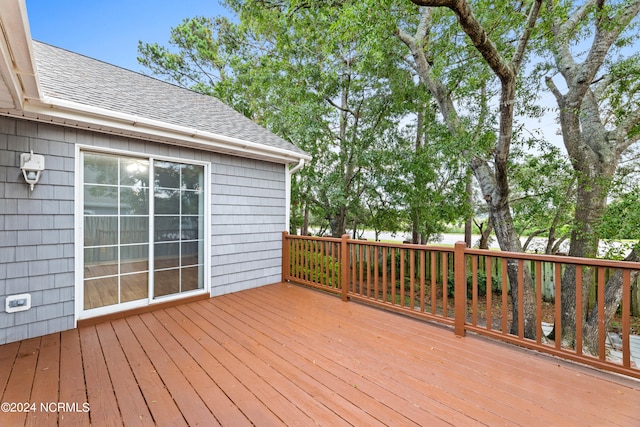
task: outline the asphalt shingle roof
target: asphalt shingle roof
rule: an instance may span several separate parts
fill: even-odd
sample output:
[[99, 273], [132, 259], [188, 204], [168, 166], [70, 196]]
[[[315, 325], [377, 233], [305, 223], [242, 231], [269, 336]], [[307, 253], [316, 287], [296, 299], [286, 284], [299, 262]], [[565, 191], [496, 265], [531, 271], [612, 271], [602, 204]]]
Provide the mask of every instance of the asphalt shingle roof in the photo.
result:
[[34, 41], [33, 44], [40, 87], [43, 95], [63, 100], [160, 121], [165, 123], [192, 128], [200, 131], [209, 132], [291, 151], [302, 155], [305, 152], [252, 121], [214, 97], [203, 95], [145, 75], [40, 42]]

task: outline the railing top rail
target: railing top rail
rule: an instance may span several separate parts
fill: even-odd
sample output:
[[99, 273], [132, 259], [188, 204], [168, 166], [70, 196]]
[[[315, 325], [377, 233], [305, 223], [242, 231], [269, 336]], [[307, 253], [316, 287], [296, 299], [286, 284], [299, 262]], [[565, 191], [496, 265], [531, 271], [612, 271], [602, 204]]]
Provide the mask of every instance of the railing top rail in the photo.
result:
[[410, 249], [428, 251], [451, 252], [455, 252], [453, 247], [433, 245], [410, 244], [404, 243], [397, 243], [381, 242], [365, 240], [353, 239], [348, 239], [346, 243], [354, 244], [358, 244], [372, 246], [379, 246], [395, 248], [404, 249]]
[[[490, 256], [496, 258], [502, 258], [526, 260], [558, 263], [565, 264], [626, 269], [629, 270], [640, 270], [640, 262], [573, 257], [561, 255], [536, 254], [483, 249], [465, 248], [464, 253], [470, 255]], [[455, 251], [454, 247], [446, 246], [399, 243], [381, 242], [367, 240], [353, 239], [349, 237], [346, 241], [350, 244], [354, 244], [402, 249], [410, 249], [428, 251], [451, 252]], [[289, 239], [308, 240], [313, 240], [333, 242], [341, 242], [342, 238], [291, 235], [287, 233], [285, 237]]]
[[536, 254], [479, 249], [466, 248], [464, 254], [489, 256], [497, 258], [505, 258], [560, 263], [567, 264], [603, 267], [618, 268], [633, 270], [640, 270], [640, 262], [625, 261], [617, 260], [609, 260], [593, 258], [587, 258], [573, 257], [561, 255]]
[[310, 236], [304, 236], [287, 234], [286, 237], [287, 239], [306, 240], [316, 240], [334, 242], [341, 242], [341, 238], [326, 237]]

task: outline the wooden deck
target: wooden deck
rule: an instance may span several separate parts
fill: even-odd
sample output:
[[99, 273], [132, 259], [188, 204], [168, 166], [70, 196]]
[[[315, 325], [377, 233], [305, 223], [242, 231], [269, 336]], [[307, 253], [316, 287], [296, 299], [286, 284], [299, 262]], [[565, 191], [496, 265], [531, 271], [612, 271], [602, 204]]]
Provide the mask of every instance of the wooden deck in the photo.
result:
[[278, 284], [10, 344], [0, 346], [0, 383], [4, 411], [7, 403], [24, 412], [0, 412], [0, 425], [193, 425], [267, 426], [272, 425], [320, 425], [397, 426], [420, 425], [627, 426], [640, 425], [640, 381], [608, 374], [476, 336], [456, 338], [450, 329], [390, 313], [291, 284]]

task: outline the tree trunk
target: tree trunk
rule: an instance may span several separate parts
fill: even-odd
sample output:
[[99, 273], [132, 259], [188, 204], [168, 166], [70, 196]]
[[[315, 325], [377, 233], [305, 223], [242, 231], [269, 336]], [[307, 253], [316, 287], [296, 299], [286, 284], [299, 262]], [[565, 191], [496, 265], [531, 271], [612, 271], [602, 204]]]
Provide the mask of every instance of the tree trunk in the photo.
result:
[[482, 228], [484, 227], [479, 227], [481, 232], [479, 244], [479, 249], [484, 249], [488, 250], [489, 248], [489, 239], [491, 234], [493, 230], [493, 226], [490, 219], [489, 219], [486, 225], [486, 229]]
[[[475, 159], [472, 163], [472, 168], [481, 188], [489, 209], [489, 213], [492, 225], [501, 250], [511, 252], [522, 252], [521, 244], [513, 224], [508, 199], [499, 191], [487, 162]], [[520, 313], [518, 303], [520, 296], [518, 290], [518, 282], [519, 274], [517, 261], [509, 260], [507, 264], [507, 272], [510, 285], [512, 300], [512, 316], [513, 320], [510, 333], [517, 334], [520, 316], [522, 315], [524, 320], [524, 336], [528, 338], [535, 338], [536, 330], [536, 315], [535, 296], [532, 278], [528, 266], [523, 264], [522, 278], [523, 282], [523, 305], [524, 313]]]
[[347, 206], [341, 206], [335, 216], [329, 220], [330, 224], [332, 237], [338, 238], [345, 234], [346, 230], [347, 216]]
[[[472, 235], [473, 215], [472, 211], [469, 216], [465, 222], [465, 242], [467, 247], [472, 247]], [[466, 176], [466, 188], [465, 188], [468, 199], [469, 205], [473, 207], [473, 188], [471, 178], [471, 171], [469, 170]]]
[[[606, 333], [611, 320], [616, 312], [622, 298], [623, 284], [622, 269], [617, 269], [614, 274], [610, 277], [605, 286], [604, 305], [605, 310], [604, 321], [604, 332]], [[598, 307], [597, 305], [589, 312], [588, 319], [583, 328], [583, 347], [586, 352], [596, 356], [599, 351], [598, 326], [600, 322], [598, 320]], [[636, 248], [625, 258], [625, 261], [639, 262], [640, 258]], [[630, 276], [631, 283], [638, 279], [638, 271], [633, 271]]]
[[303, 237], [309, 235], [309, 203], [305, 201], [304, 205], [304, 209], [303, 224], [300, 233]]
[[[513, 224], [508, 201], [509, 188], [508, 175], [508, 163], [513, 131], [513, 125], [515, 93], [518, 73], [529, 38], [537, 20], [542, 0], [534, 0], [510, 62], [499, 52], [487, 32], [473, 14], [470, 4], [466, 1], [411, 0], [418, 5], [449, 8], [456, 14], [459, 24], [477, 50], [500, 81], [499, 131], [493, 153], [493, 171], [486, 160], [475, 156], [471, 161], [471, 168], [479, 183], [486, 201], [500, 247], [504, 251], [523, 252]], [[474, 140], [473, 135], [461, 123], [448, 88], [434, 75], [425, 54], [425, 46], [431, 18], [429, 8], [422, 8], [418, 27], [413, 37], [398, 29], [396, 35], [408, 46], [415, 61], [418, 74], [421, 82], [431, 93], [435, 99], [452, 136], [466, 136], [465, 140]], [[510, 263], [508, 270], [512, 293], [513, 321], [512, 332], [516, 330], [519, 316], [523, 316], [525, 337], [535, 338], [535, 301], [530, 273], [527, 268], [523, 271], [525, 288], [523, 295], [518, 295], [517, 285], [518, 273], [516, 263]], [[519, 313], [517, 301], [523, 297], [524, 313]]]
[[[632, 108], [614, 122], [607, 116], [610, 105], [602, 95], [610, 82], [609, 78], [596, 79], [606, 61], [611, 48], [623, 32], [640, 11], [640, 0], [634, 0], [617, 5], [595, 0], [588, 0], [573, 10], [571, 16], [562, 16], [555, 22], [549, 21], [552, 34], [549, 51], [553, 54], [557, 71], [562, 75], [568, 89], [562, 94], [550, 76], [546, 81], [558, 104], [563, 141], [577, 175], [578, 189], [573, 231], [569, 255], [580, 257], [591, 257], [597, 255], [598, 239], [593, 229], [604, 212], [609, 185], [622, 152], [638, 139], [632, 130], [640, 123], [640, 113]], [[561, 285], [562, 340], [571, 344], [575, 342], [576, 309], [575, 288], [576, 268], [566, 268]], [[579, 26], [586, 31], [592, 31], [593, 36], [587, 52], [581, 55], [583, 62], [576, 61], [571, 50], [572, 38]], [[605, 292], [611, 300], [606, 303], [616, 307], [619, 303], [617, 286], [614, 280]], [[588, 270], [583, 273], [583, 295], [587, 296], [592, 280], [592, 273]], [[597, 315], [586, 318], [585, 328], [591, 331], [597, 330]], [[586, 348], [597, 348], [597, 340], [593, 342], [594, 334], [584, 334]], [[549, 19], [556, 14], [552, 8]]]

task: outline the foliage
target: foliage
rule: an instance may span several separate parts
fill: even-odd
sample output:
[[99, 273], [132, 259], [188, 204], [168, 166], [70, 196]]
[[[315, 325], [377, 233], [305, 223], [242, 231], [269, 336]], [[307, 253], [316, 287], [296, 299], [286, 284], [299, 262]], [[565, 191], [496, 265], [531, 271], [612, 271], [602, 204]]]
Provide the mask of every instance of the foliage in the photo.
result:
[[340, 288], [341, 270], [341, 263], [334, 256], [319, 253], [308, 248], [306, 249], [296, 249], [292, 247], [290, 253], [290, 260], [301, 260], [291, 265], [295, 268], [291, 271], [291, 275], [300, 278], [304, 278], [311, 282], [335, 288]]
[[[487, 292], [487, 277], [484, 272], [478, 271], [477, 281], [478, 297], [486, 296]], [[491, 288], [492, 294], [498, 294], [502, 292], [502, 280], [500, 276], [494, 275], [491, 279]], [[447, 293], [449, 297], [455, 297], [455, 281], [454, 277], [448, 277], [447, 284]], [[473, 279], [469, 273], [467, 276], [467, 298], [473, 298]]]
[[[597, 225], [597, 232], [601, 238], [617, 242], [616, 244], [607, 244], [607, 249], [606, 258], [623, 259], [632, 247], [639, 245], [640, 239], [640, 209], [640, 187], [636, 186], [629, 191], [617, 194], [615, 200], [609, 204], [605, 213]], [[622, 242], [627, 239], [630, 242]]]
[[536, 145], [536, 154], [530, 151], [514, 150], [511, 168], [511, 206], [513, 210], [515, 227], [521, 236], [546, 236], [551, 240], [547, 246], [553, 245], [557, 237], [568, 235], [575, 202], [575, 180], [573, 176], [571, 166], [566, 158], [556, 146], [541, 142]]
[[[474, 156], [494, 165], [499, 132], [499, 105], [500, 81], [460, 27], [455, 15], [443, 8], [431, 8], [429, 27], [423, 46], [432, 76], [437, 77], [455, 105], [460, 132], [453, 132], [434, 97], [420, 84], [414, 59], [397, 35], [400, 30], [413, 34], [420, 24], [420, 8], [404, 0], [319, 1], [277, 0], [226, 0], [231, 17], [192, 17], [171, 30], [168, 46], [139, 43], [140, 61], [151, 73], [182, 86], [220, 98], [244, 114], [310, 153], [314, 160], [294, 177], [292, 192], [292, 218], [300, 227], [306, 213], [322, 227], [339, 236], [348, 228], [372, 228], [377, 231], [409, 231], [412, 227], [425, 237], [440, 233], [447, 223], [461, 222], [471, 210], [464, 192], [465, 167]], [[512, 136], [517, 144], [508, 155], [509, 195], [515, 228], [520, 235], [555, 229], [556, 237], [567, 232], [574, 199], [569, 163], [564, 154], [531, 135], [533, 131], [518, 121], [553, 113], [539, 104], [542, 77], [556, 74], [553, 21], [564, 22], [580, 5], [569, 2], [548, 4], [531, 37], [537, 56], [523, 59], [532, 63], [518, 76], [515, 100], [516, 120]], [[634, 22], [617, 39], [594, 84], [604, 88], [594, 94], [604, 101], [603, 123], [611, 130], [622, 124], [627, 113], [638, 110], [638, 54], [633, 51], [637, 37]], [[503, 58], [512, 58], [530, 4], [476, 0], [469, 4]], [[585, 41], [594, 35], [589, 23], [625, 5], [615, 3], [600, 9], [594, 5], [566, 36], [577, 59], [584, 59]], [[637, 124], [628, 131], [631, 138], [640, 131]]]

